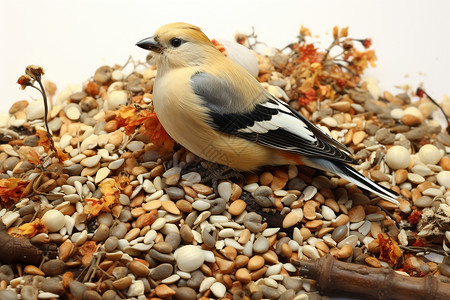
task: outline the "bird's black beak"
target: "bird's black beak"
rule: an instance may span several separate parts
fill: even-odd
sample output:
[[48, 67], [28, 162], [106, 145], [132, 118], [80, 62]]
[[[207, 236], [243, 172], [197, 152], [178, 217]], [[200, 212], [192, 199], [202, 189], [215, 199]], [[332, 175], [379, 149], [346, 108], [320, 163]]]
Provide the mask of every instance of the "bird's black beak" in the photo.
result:
[[161, 52], [163, 47], [162, 46], [159, 42], [154, 39], [154, 37], [150, 37], [145, 39], [144, 39], [136, 43], [136, 47], [137, 46], [144, 49], [159, 53]]

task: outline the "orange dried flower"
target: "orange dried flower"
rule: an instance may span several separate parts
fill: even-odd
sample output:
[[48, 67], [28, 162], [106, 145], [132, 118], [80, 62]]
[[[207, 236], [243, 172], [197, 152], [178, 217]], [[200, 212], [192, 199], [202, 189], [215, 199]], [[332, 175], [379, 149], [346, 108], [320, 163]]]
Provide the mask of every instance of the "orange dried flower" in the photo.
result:
[[30, 76], [26, 75], [21, 75], [17, 81], [18, 84], [21, 85], [21, 89], [25, 89], [27, 86], [31, 86], [33, 84], [32, 82], [32, 78]]
[[379, 259], [386, 262], [391, 266], [395, 265], [400, 257], [402, 256], [402, 252], [397, 242], [390, 237], [384, 233], [379, 233], [378, 236], [379, 243], [380, 249], [380, 254]]
[[2, 205], [9, 207], [12, 203], [20, 200], [26, 196], [24, 191], [29, 182], [15, 177], [12, 177], [8, 179], [0, 179], [0, 196]]
[[301, 24], [300, 32], [299, 30], [300, 35], [305, 36], [311, 36], [311, 34], [310, 30], [302, 25]]
[[163, 146], [167, 150], [172, 150], [174, 146], [174, 141], [167, 133], [159, 121], [155, 113], [143, 109], [139, 110], [135, 107], [126, 106], [122, 106], [120, 110], [116, 111], [116, 119], [118, 122], [119, 126], [123, 126], [126, 134], [132, 134], [139, 128], [141, 133], [149, 136], [152, 142], [159, 146]]
[[299, 46], [300, 57], [298, 58], [298, 62], [304, 62], [308, 61], [310, 64], [315, 63], [319, 63], [321, 62], [323, 58], [323, 54], [317, 52], [317, 48], [315, 48], [313, 44], [305, 44]]
[[30, 238], [34, 237], [36, 234], [44, 232], [48, 232], [47, 230], [39, 218], [36, 218], [33, 222], [24, 224], [19, 227], [20, 233], [20, 235], [29, 237]]
[[36, 134], [39, 138], [39, 140], [38, 144], [43, 147], [45, 152], [49, 152], [51, 148], [51, 141], [48, 133], [44, 130], [38, 129], [37, 131], [36, 129]]

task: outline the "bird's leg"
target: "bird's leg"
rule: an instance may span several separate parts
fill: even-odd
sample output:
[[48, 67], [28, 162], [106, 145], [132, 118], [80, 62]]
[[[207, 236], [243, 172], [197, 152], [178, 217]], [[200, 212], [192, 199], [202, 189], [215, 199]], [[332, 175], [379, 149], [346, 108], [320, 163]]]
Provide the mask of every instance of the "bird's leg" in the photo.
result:
[[217, 188], [220, 180], [225, 180], [233, 178], [240, 180], [244, 180], [244, 175], [236, 170], [224, 165], [219, 164], [199, 159], [188, 163], [182, 171], [183, 174], [191, 172], [196, 172], [200, 174], [202, 178], [202, 183], [210, 183], [213, 188], [215, 193], [218, 194]]

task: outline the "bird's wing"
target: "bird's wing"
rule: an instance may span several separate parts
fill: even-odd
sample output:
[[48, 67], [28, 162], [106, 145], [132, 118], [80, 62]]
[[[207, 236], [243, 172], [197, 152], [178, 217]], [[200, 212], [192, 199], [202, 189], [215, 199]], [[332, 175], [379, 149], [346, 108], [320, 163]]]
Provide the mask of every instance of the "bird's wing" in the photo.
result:
[[287, 104], [269, 94], [261, 87], [263, 98], [255, 105], [253, 104], [243, 112], [237, 112], [232, 104], [237, 103], [242, 104], [243, 102], [226, 81], [203, 72], [192, 75], [191, 84], [194, 92], [204, 101], [204, 105], [208, 108], [211, 124], [215, 129], [223, 133], [237, 136], [268, 147], [308, 156], [355, 164], [356, 162], [351, 156], [346, 147], [335, 140], [303, 116], [294, 110]]

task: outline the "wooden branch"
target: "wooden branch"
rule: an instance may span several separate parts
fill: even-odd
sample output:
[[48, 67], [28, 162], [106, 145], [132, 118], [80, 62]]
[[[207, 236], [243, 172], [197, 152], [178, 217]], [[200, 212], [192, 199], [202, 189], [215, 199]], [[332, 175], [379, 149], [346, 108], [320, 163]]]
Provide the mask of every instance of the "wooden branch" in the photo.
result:
[[374, 268], [362, 265], [338, 261], [328, 254], [317, 260], [307, 260], [293, 261], [292, 263], [298, 267], [298, 275], [307, 277], [316, 280], [319, 288], [323, 292], [328, 294], [335, 293], [344, 293], [363, 295], [377, 299], [443, 299], [450, 299], [450, 285], [439, 281], [436, 277], [429, 275], [422, 277], [410, 277], [399, 274], [389, 268]]
[[0, 221], [0, 262], [5, 264], [18, 263], [23, 263], [28, 264], [39, 265], [43, 258], [42, 251], [35, 246], [31, 244], [29, 238], [21, 237], [15, 238], [9, 235], [6, 231], [6, 227], [2, 221]]

